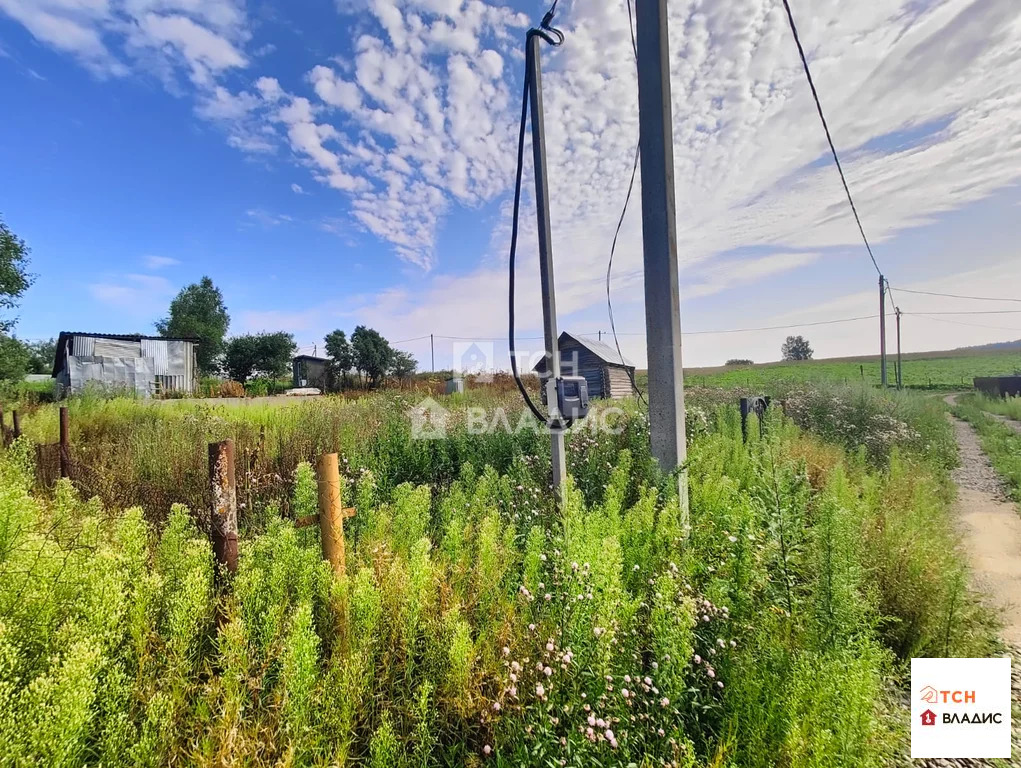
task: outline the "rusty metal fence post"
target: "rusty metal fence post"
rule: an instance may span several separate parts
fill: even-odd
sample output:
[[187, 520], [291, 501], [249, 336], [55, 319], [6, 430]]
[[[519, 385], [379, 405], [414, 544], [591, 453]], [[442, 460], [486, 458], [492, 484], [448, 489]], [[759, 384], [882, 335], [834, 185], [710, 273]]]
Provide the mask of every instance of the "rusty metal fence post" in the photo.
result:
[[354, 509], [343, 509], [341, 486], [337, 453], [327, 453], [320, 456], [317, 465], [319, 516], [323, 557], [330, 563], [335, 573], [339, 576], [345, 574], [345, 544], [343, 526], [343, 520], [354, 515]]
[[237, 571], [238, 549], [237, 501], [236, 490], [234, 440], [226, 440], [208, 445], [209, 472], [212, 492], [211, 536], [214, 553], [217, 563], [225, 568], [230, 574]]
[[13, 438], [16, 440], [21, 437], [22, 431], [21, 433], [20, 416], [19, 412], [16, 408], [12, 413], [13, 433]]
[[59, 456], [60, 478], [68, 478], [70, 475], [69, 422], [68, 408], [62, 405], [59, 410]]

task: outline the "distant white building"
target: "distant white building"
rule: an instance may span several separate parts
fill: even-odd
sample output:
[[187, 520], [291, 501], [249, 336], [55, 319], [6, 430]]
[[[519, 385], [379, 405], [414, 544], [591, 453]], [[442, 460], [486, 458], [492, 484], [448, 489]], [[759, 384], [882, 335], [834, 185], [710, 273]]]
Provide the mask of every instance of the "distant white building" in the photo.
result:
[[128, 334], [107, 334], [80, 332], [61, 332], [57, 340], [53, 376], [62, 395], [81, 393], [90, 382], [105, 389], [132, 391], [143, 398], [169, 391], [193, 393], [198, 381], [196, 350], [199, 340], [194, 338], [170, 338]]

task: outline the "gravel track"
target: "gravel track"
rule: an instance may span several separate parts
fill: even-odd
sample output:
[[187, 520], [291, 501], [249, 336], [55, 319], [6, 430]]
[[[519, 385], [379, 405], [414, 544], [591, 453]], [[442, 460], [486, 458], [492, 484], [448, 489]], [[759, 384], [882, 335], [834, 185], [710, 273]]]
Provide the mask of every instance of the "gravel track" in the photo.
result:
[[[982, 449], [977, 435], [972, 427], [964, 421], [948, 415], [953, 425], [959, 451], [960, 466], [952, 472], [952, 477], [958, 489], [955, 511], [972, 569], [973, 587], [987, 595], [991, 603], [1000, 610], [1003, 625], [1001, 636], [1012, 658], [1012, 756], [1010, 760], [969, 759], [965, 758], [953, 759], [908, 760], [905, 764], [924, 766], [928, 768], [983, 768], [987, 766], [1021, 766], [1021, 518], [1015, 505], [1009, 501], [1004, 484]], [[944, 398], [949, 405], [955, 405], [955, 395]], [[1021, 432], [1021, 425], [1013, 421], [1012, 426]]]

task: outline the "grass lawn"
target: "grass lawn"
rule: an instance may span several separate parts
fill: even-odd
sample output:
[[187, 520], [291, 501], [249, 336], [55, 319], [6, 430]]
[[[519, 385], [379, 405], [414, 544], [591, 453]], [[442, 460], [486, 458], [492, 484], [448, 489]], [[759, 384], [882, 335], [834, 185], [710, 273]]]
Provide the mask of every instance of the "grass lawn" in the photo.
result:
[[[876, 356], [853, 358], [838, 358], [797, 362], [778, 362], [747, 366], [700, 368], [688, 368], [685, 372], [685, 379], [688, 385], [726, 387], [760, 387], [782, 382], [824, 381], [853, 384], [862, 381], [876, 385], [880, 384], [880, 363]], [[944, 352], [916, 353], [903, 356], [903, 383], [905, 387], [926, 389], [951, 390], [972, 387], [972, 377], [1010, 375], [1021, 368], [1021, 351], [1011, 351], [976, 354], [964, 352]], [[896, 382], [895, 355], [888, 357], [888, 381], [892, 384]], [[638, 371], [637, 376], [638, 385], [644, 389], [647, 383], [647, 371]]]

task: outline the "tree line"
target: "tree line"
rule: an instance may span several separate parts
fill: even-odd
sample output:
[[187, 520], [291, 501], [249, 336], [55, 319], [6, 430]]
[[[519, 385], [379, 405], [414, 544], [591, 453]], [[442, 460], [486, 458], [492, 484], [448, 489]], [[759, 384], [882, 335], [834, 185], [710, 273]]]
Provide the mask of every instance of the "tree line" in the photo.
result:
[[[284, 332], [245, 334], [227, 338], [230, 320], [221, 292], [208, 277], [182, 289], [171, 303], [167, 316], [155, 324], [161, 336], [198, 338], [197, 362], [201, 373], [207, 376], [224, 375], [243, 384], [254, 378], [280, 378], [286, 376], [297, 348], [292, 334]], [[343, 330], [334, 330], [324, 338], [328, 359], [326, 388], [337, 391], [355, 385], [377, 387], [390, 375], [404, 381], [417, 370], [417, 362], [410, 354], [394, 348], [377, 330], [359, 324], [349, 338]]]

